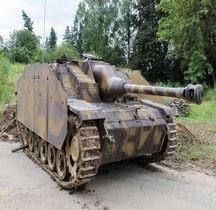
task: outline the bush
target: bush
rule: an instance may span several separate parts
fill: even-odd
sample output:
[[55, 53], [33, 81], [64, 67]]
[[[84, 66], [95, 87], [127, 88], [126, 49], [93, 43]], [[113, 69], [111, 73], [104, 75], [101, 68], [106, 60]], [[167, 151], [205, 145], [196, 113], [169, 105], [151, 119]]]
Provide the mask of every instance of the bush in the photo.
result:
[[8, 83], [8, 77], [10, 69], [10, 63], [8, 58], [4, 56], [0, 56], [0, 99], [1, 103], [9, 103], [10, 99], [10, 85]]
[[157, 83], [153, 84], [154, 86], [169, 87], [175, 87], [173, 88], [182, 87], [186, 86], [184, 85], [183, 85], [178, 82], [167, 81], [166, 83], [162, 82], [155, 82]]
[[56, 61], [56, 57], [57, 58], [63, 55], [64, 54], [65, 54], [70, 58], [74, 58], [72, 59], [79, 60], [80, 58], [78, 52], [75, 50], [71, 44], [62, 44], [62, 45], [57, 47], [53, 49], [49, 49], [48, 51], [44, 52], [43, 58], [44, 56], [44, 62], [48, 63], [52, 63]]

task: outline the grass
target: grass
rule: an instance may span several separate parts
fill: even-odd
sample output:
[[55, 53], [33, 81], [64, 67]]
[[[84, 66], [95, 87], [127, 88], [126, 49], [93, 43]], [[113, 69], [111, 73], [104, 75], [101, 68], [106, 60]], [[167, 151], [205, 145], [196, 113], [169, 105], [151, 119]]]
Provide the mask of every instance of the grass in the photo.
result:
[[201, 105], [197, 105], [191, 104], [191, 111], [187, 117], [181, 117], [181, 116], [175, 119], [176, 122], [180, 122], [184, 121], [188, 119], [188, 120], [192, 120], [198, 122], [205, 122], [212, 123], [216, 124], [216, 100], [214, 101], [204, 101]]
[[21, 75], [24, 70], [24, 65], [20, 64], [9, 64], [7, 67], [7, 77], [4, 82], [4, 86], [2, 86], [0, 98], [0, 117], [1, 119], [3, 109], [4, 109], [5, 104], [10, 103], [16, 102], [16, 98], [15, 93], [17, 89], [17, 81], [18, 79]]
[[209, 144], [207, 145], [198, 143], [190, 144], [184, 143], [180, 143], [178, 147], [178, 151], [180, 152], [180, 157], [192, 160], [208, 159], [214, 161], [216, 161], [216, 144]]
[[[191, 111], [187, 117], [181, 117], [175, 118], [175, 122], [184, 124], [184, 122], [190, 121], [195, 122], [198, 129], [204, 132], [216, 132], [215, 126], [211, 126], [211, 124], [216, 124], [216, 92], [213, 90], [206, 90], [204, 96], [204, 100], [202, 104], [201, 105], [197, 105], [191, 104]], [[203, 160], [203, 159], [212, 161], [216, 161], [216, 144], [212, 144], [212, 142], [209, 142], [205, 139], [196, 139], [198, 140], [192, 142], [186, 141], [182, 140], [184, 139], [179, 138], [179, 144], [177, 149], [181, 158], [183, 158], [191, 160]], [[205, 126], [203, 127], [201, 123], [208, 123], [209, 125], [210, 126]], [[196, 123], [200, 121], [200, 124]]]

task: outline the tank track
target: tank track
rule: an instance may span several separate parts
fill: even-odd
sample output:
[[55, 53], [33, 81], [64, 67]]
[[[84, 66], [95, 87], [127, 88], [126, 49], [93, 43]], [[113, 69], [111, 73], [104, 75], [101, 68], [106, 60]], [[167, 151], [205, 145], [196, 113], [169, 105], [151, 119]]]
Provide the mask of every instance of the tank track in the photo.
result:
[[[94, 122], [90, 122], [87, 124], [81, 124], [77, 122], [72, 121], [77, 118], [72, 119], [69, 117], [68, 123], [74, 122], [73, 123], [79, 126], [78, 130], [80, 135], [80, 147], [82, 156], [78, 167], [76, 175], [74, 179], [74, 174], [71, 174], [69, 169], [69, 176], [67, 180], [63, 181], [58, 176], [57, 172], [51, 171], [47, 164], [43, 164], [40, 158], [36, 157], [35, 153], [30, 151], [29, 149], [25, 149], [24, 151], [28, 157], [32, 159], [36, 163], [45, 171], [50, 175], [53, 180], [59, 184], [61, 188], [66, 189], [73, 189], [73, 190], [85, 188], [85, 185], [92, 180], [92, 179], [97, 173], [100, 163], [101, 156], [100, 149], [100, 140], [97, 127], [94, 124]], [[18, 128], [22, 142], [24, 145], [29, 142], [27, 140], [30, 130], [20, 123], [18, 121]], [[69, 129], [70, 127], [73, 125], [69, 125]], [[67, 160], [67, 166], [68, 164], [68, 158]], [[62, 146], [65, 147], [67, 146]], [[66, 148], [65, 149], [66, 152]]]
[[174, 123], [172, 118], [167, 118], [166, 121], [168, 130], [167, 133], [167, 140], [165, 152], [157, 154], [147, 155], [135, 158], [132, 160], [137, 164], [143, 166], [145, 166], [151, 163], [159, 162], [175, 154], [178, 143], [177, 132], [178, 132], [175, 127], [176, 125], [176, 123]]

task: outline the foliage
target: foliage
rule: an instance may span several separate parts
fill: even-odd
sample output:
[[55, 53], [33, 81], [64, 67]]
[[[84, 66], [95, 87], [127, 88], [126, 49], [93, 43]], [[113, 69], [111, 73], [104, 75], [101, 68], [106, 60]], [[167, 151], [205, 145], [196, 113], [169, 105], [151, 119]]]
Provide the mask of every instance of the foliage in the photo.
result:
[[158, 20], [165, 16], [164, 15], [163, 12], [155, 10], [160, 2], [160, 0], [138, 0], [135, 6], [137, 16], [136, 19], [137, 33], [135, 39], [133, 43], [133, 51], [130, 62], [132, 69], [139, 69], [146, 79], [152, 82], [162, 81], [163, 82], [169, 80], [182, 82], [183, 73], [180, 69], [178, 60], [173, 58], [169, 53], [169, 45], [165, 42], [160, 42], [156, 34], [158, 29]]
[[0, 84], [0, 101], [4, 103], [8, 103], [10, 101], [10, 97], [9, 92], [10, 87], [8, 83], [8, 78], [10, 66], [10, 63], [7, 57], [3, 56], [0, 56], [0, 79], [1, 77]]
[[216, 77], [214, 77], [216, 74], [216, 54], [211, 52], [215, 51], [216, 39], [214, 38], [216, 35], [216, 2], [213, 0], [205, 0], [201, 1], [197, 0], [181, 0], [183, 1], [175, 0], [171, 1], [165, 0], [161, 0], [160, 4], [157, 9], [159, 9], [168, 15], [159, 20], [159, 26], [158, 35], [162, 41], [166, 41], [171, 44], [172, 48], [172, 53], [178, 58], [182, 58], [181, 63], [182, 67], [189, 69], [185, 72], [185, 78], [189, 81], [196, 82], [201, 82], [205, 81], [207, 74], [211, 74], [214, 81], [214, 85], [216, 89]]
[[216, 95], [214, 90], [212, 89], [204, 89], [204, 101], [215, 101], [216, 103]]
[[79, 60], [80, 59], [79, 54], [71, 45], [70, 43], [66, 43], [68, 44], [63, 44], [51, 50], [49, 50], [45, 52], [44, 53], [44, 62], [51, 63], [55, 62], [58, 57], [64, 54], [68, 55], [67, 56], [67, 57], [72, 58], [76, 60]]
[[33, 22], [30, 17], [26, 14], [26, 12], [22, 10], [22, 17], [24, 21], [24, 27], [28, 29], [27, 30], [31, 31], [32, 33], [33, 31]]
[[96, 52], [99, 56], [113, 64], [124, 64], [124, 51], [121, 42], [122, 37], [119, 36], [120, 25], [119, 10], [120, 5], [119, 1], [115, 0], [103, 0], [97, 1], [89, 0], [85, 0], [79, 4], [76, 14], [73, 28], [72, 29], [72, 37], [73, 43], [80, 55], [84, 52]]
[[56, 47], [57, 43], [57, 35], [53, 27], [51, 27], [50, 36], [49, 35], [48, 45], [50, 49], [52, 49]]
[[65, 30], [65, 34], [63, 36], [63, 42], [66, 43], [71, 43], [72, 45], [72, 34], [69, 26], [67, 26]]
[[216, 150], [215, 145], [212, 144], [206, 145], [202, 143], [198, 142], [194, 143], [193, 145], [182, 142], [181, 142], [179, 146], [178, 145], [178, 150], [181, 154], [180, 156], [184, 158], [187, 158], [191, 160], [207, 159], [214, 160], [215, 162], [216, 158]]
[[[196, 82], [210, 84], [216, 86], [216, 45], [216, 2], [213, 0], [181, 0], [135, 0], [137, 1], [123, 0], [119, 1], [115, 0], [82, 0], [79, 5], [74, 19], [73, 26], [66, 26], [65, 32], [63, 36], [63, 45], [57, 47], [57, 35], [53, 27], [51, 27], [50, 36], [46, 38], [43, 55], [46, 62], [54, 62], [59, 55], [65, 53], [72, 57], [80, 58], [84, 52], [95, 54], [100, 58], [105, 60], [115, 65], [141, 70], [142, 75], [149, 81], [155, 83], [155, 82], [172, 83], [178, 82], [182, 84], [187, 80], [191, 82]], [[19, 30], [15, 30], [10, 34], [10, 38], [6, 43], [0, 35], [0, 54], [8, 55], [11, 62], [18, 62], [27, 64], [41, 62], [42, 55], [42, 51], [40, 43], [40, 37], [33, 33], [33, 22], [26, 12], [22, 10], [22, 14], [25, 29]]]
[[122, 0], [120, 3], [120, 7], [119, 11], [120, 11], [119, 28], [119, 36], [121, 37], [121, 41], [120, 43], [125, 52], [125, 55], [127, 63], [129, 63], [132, 51], [132, 47], [134, 39], [133, 37], [135, 36], [136, 24], [137, 21], [135, 13], [135, 8], [134, 10], [135, 3], [131, 1], [127, 0]]
[[0, 34], [0, 47], [1, 49], [4, 45], [4, 40], [2, 36]]
[[34, 57], [36, 50], [37, 52], [38, 39], [36, 35], [32, 32], [28, 30], [25, 29], [17, 31], [15, 29], [10, 35], [10, 39], [7, 46], [9, 53], [9, 57], [11, 61], [12, 62], [16, 62], [28, 64], [29, 63], [34, 62]]
[[[215, 119], [216, 113], [216, 111], [215, 100], [211, 101], [205, 101], [200, 105], [190, 104], [191, 108], [191, 110], [187, 118], [183, 117], [179, 117], [175, 119], [176, 122], [180, 122], [184, 121], [188, 119], [189, 120], [193, 120], [197, 122], [201, 122], [216, 123], [216, 117]], [[212, 92], [214, 92], [213, 90]]]

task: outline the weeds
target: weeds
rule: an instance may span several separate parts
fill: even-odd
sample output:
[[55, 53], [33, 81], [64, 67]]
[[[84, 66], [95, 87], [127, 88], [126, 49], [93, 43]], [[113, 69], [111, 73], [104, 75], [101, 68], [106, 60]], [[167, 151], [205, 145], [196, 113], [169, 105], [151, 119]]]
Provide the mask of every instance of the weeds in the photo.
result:
[[215, 161], [216, 159], [216, 144], [202, 144], [196, 143], [192, 144], [184, 143], [180, 143], [178, 147], [178, 150], [180, 154], [180, 157], [185, 158], [191, 160], [207, 159]]
[[15, 65], [10, 64], [9, 59], [6, 57], [2, 55], [0, 57], [0, 118], [2, 115], [2, 110], [4, 109], [4, 105], [10, 103], [15, 102], [16, 100], [15, 94], [17, 81], [24, 69], [24, 65], [20, 64], [13, 64]]
[[1, 56], [0, 59], [0, 79], [1, 77], [0, 84], [0, 102], [3, 103], [9, 103], [10, 99], [10, 94], [9, 96], [10, 89], [9, 91], [10, 87], [8, 82], [8, 78], [10, 67], [10, 63], [7, 57], [3, 56]]

